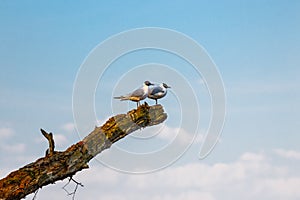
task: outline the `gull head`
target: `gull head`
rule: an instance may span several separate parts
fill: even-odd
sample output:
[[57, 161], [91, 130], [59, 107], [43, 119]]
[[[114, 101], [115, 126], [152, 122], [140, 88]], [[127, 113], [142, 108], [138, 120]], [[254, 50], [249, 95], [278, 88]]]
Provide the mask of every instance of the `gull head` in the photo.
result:
[[150, 81], [145, 81], [144, 83], [146, 86], [155, 85], [150, 82]]
[[162, 84], [164, 88], [172, 88], [169, 86], [165, 83]]

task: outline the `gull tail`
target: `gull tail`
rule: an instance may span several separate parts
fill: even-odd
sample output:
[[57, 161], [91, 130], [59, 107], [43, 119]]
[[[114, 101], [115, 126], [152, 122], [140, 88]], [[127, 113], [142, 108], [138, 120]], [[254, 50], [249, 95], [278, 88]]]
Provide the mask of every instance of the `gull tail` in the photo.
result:
[[118, 99], [122, 101], [126, 100], [130, 100], [130, 97], [128, 96], [117, 96], [119, 97], [114, 97], [114, 99]]

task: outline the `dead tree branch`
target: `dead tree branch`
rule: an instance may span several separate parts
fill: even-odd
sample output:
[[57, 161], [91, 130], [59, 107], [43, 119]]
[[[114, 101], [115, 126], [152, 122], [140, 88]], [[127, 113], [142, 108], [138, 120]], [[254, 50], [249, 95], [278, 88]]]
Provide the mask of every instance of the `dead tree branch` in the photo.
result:
[[71, 177], [83, 169], [88, 168], [88, 162], [99, 153], [108, 148], [114, 143], [132, 132], [144, 127], [151, 126], [161, 123], [167, 118], [167, 114], [164, 111], [162, 106], [160, 105], [149, 106], [146, 104], [130, 111], [126, 114], [120, 114], [109, 119], [105, 124], [100, 127], [97, 127], [81, 141], [71, 146], [64, 151], [54, 151], [54, 141], [51, 133], [48, 133], [42, 130], [43, 135], [46, 137], [49, 143], [49, 150], [46, 156], [38, 159], [35, 161], [11, 173], [0, 181], [0, 200], [15, 200], [23, 198], [27, 195], [33, 193], [40, 188], [47, 185], [66, 178]]

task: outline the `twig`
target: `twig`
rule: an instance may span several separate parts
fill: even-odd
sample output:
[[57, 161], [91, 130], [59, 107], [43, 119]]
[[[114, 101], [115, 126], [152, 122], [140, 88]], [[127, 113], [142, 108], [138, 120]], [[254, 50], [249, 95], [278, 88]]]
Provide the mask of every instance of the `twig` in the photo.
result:
[[[78, 188], [78, 186], [84, 187], [84, 185], [82, 183], [78, 182], [71, 177], [70, 177], [68, 182], [61, 188], [66, 191], [67, 195], [73, 195], [72, 198], [72, 200], [76, 199], [75, 198], [75, 195]], [[70, 183], [72, 180], [76, 185], [73, 191], [74, 192], [69, 192], [66, 188]]]
[[34, 195], [32, 200], [35, 200], [37, 196], [37, 194], [39, 190], [39, 189], [35, 191]]

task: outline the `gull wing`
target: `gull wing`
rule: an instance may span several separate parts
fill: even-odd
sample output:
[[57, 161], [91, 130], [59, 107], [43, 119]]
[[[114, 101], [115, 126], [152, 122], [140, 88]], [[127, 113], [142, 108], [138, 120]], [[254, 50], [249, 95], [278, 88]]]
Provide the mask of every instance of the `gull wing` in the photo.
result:
[[150, 89], [149, 93], [150, 95], [154, 95], [161, 92], [162, 94], [164, 92], [162, 88], [160, 87], [154, 87]]
[[138, 88], [140, 89], [137, 89], [130, 94], [131, 97], [137, 97], [142, 98], [145, 94], [143, 88]]

